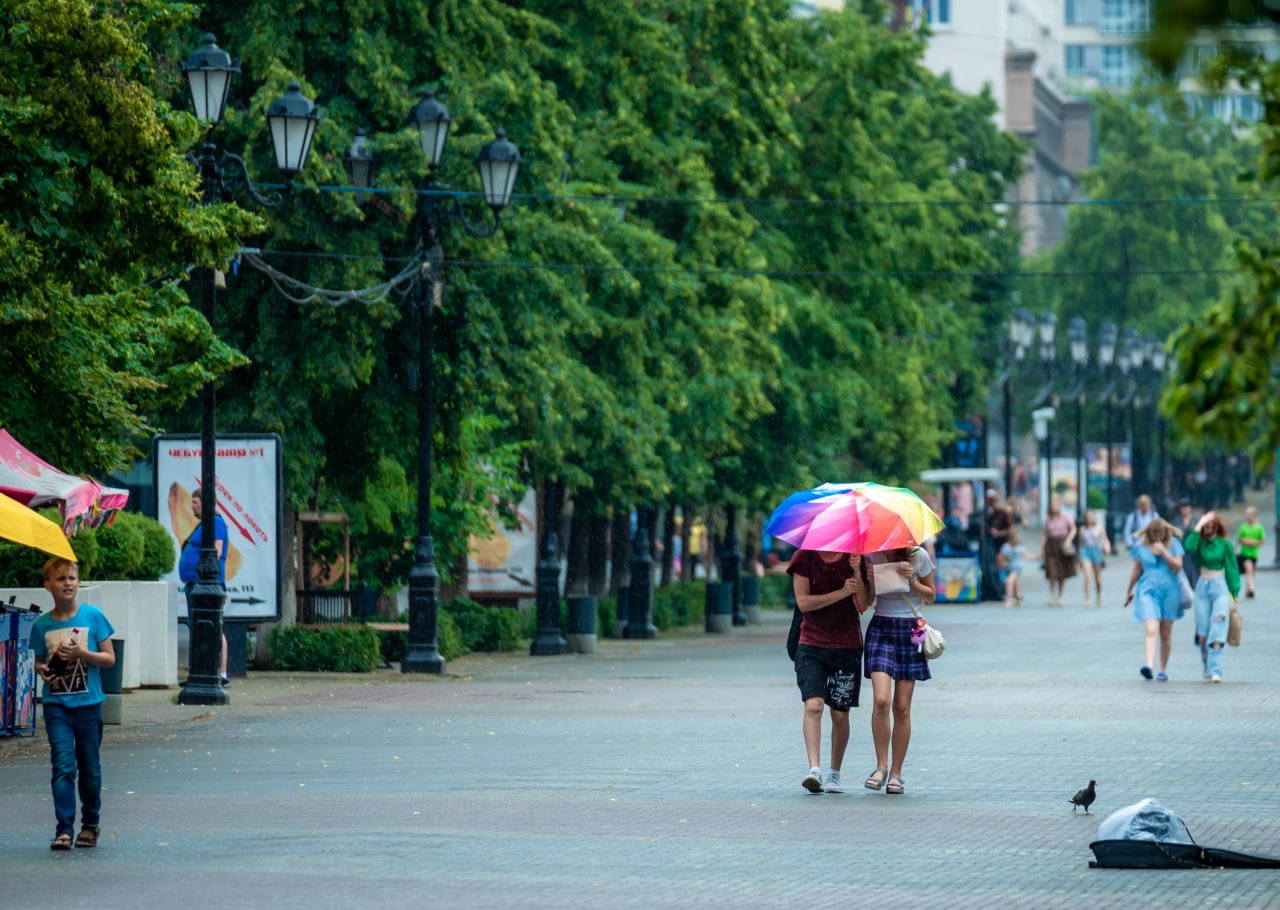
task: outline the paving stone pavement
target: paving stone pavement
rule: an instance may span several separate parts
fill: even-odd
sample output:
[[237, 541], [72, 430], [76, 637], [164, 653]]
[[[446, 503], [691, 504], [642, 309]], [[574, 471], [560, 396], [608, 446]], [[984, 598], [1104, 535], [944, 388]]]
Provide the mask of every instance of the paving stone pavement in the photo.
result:
[[[55, 853], [45, 740], [0, 741], [0, 909], [39, 902], [62, 908], [313, 908], [378, 906], [676, 908], [877, 907], [1013, 908], [1280, 907], [1280, 871], [1132, 871], [1089, 869], [1089, 843], [1107, 814], [1152, 795], [1183, 816], [1199, 843], [1280, 857], [1280, 697], [1274, 654], [1280, 649], [1280, 573], [1262, 573], [1257, 599], [1245, 601], [1244, 645], [1228, 651], [1224, 685], [1202, 681], [1189, 618], [1177, 623], [1168, 684], [1141, 680], [1141, 630], [1120, 605], [1130, 563], [1118, 557], [1107, 568], [1105, 607], [1087, 609], [1074, 582], [1065, 607], [1049, 608], [1042, 578], [1026, 573], [1027, 605], [938, 605], [928, 611], [950, 644], [917, 694], [904, 797], [866, 791], [859, 784], [872, 767], [868, 703], [854, 712], [844, 795], [807, 795], [798, 693], [783, 647], [788, 616], [766, 611], [764, 623], [714, 638], [692, 629], [651, 642], [603, 642], [595, 655], [532, 658], [523, 654], [459, 659], [444, 678], [406, 677], [392, 670], [362, 676], [253, 674], [230, 689], [231, 705], [213, 709], [173, 705], [174, 691], [141, 690], [124, 695], [124, 724], [107, 729], [104, 745], [104, 836], [99, 849]], [[1072, 813], [1068, 798], [1091, 777], [1099, 782], [1093, 814]]]

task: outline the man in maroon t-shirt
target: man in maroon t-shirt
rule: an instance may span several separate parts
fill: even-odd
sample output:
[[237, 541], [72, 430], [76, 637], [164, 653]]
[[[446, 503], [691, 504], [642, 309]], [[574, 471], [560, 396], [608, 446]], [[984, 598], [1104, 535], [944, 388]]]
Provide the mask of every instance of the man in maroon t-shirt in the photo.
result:
[[[803, 733], [811, 769], [801, 785], [811, 793], [841, 793], [840, 767], [850, 736], [849, 709], [858, 705], [861, 680], [862, 642], [860, 619], [870, 588], [860, 554], [801, 550], [795, 554], [787, 571], [792, 575], [796, 602], [802, 614], [799, 642], [795, 659], [796, 678], [804, 705]], [[821, 723], [824, 703], [831, 711], [831, 750], [829, 776], [823, 783], [820, 761]]]

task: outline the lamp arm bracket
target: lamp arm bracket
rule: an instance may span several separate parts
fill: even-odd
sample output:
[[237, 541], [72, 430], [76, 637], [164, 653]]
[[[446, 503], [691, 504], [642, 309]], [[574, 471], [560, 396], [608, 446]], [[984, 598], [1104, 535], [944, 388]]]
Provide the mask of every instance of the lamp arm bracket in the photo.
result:
[[1035, 408], [1040, 406], [1050, 399], [1054, 392], [1053, 382], [1051, 381], [1044, 384], [1030, 403], [1030, 407]]
[[[273, 191], [266, 194], [260, 193], [248, 172], [247, 167], [242, 157], [224, 150], [219, 165], [219, 171], [223, 173], [223, 183], [229, 190], [238, 184], [242, 184], [251, 197], [257, 204], [270, 209], [279, 209], [286, 203], [293, 189], [293, 180], [287, 181], [283, 191]], [[227, 175], [227, 164], [235, 165], [231, 174]]]
[[1132, 402], [1136, 395], [1138, 390], [1138, 386], [1136, 382], [1131, 382], [1127, 392], [1122, 396], [1120, 400], [1116, 402], [1117, 406], [1122, 408], [1126, 407]]
[[433, 180], [428, 184], [426, 197], [429, 219], [436, 222], [429, 226], [436, 231], [437, 237], [441, 233], [445, 222], [451, 218], [456, 219], [470, 235], [483, 239], [489, 239], [495, 235], [500, 223], [500, 212], [491, 209], [492, 221], [472, 221], [466, 215], [461, 203], [461, 197], [447, 184]]
[[466, 217], [459, 198], [455, 196], [451, 201], [449, 209], [449, 214], [457, 219], [468, 233], [478, 238], [487, 239], [493, 237], [496, 233], [500, 223], [500, 214], [495, 211], [492, 212], [492, 221], [473, 222]]

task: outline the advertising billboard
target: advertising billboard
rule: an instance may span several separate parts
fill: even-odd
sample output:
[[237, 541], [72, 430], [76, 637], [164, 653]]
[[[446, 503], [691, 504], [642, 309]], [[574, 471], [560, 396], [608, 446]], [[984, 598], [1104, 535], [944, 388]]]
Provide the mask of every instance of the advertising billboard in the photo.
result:
[[491, 533], [484, 537], [473, 535], [469, 540], [468, 567], [468, 590], [471, 595], [529, 596], [536, 595], [537, 546], [536, 493], [529, 489], [517, 510], [519, 528], [515, 530], [506, 529], [495, 514], [491, 521]]
[[[230, 542], [226, 562], [227, 602], [224, 607], [224, 619], [245, 622], [277, 621], [281, 616], [282, 598], [283, 515], [282, 506], [282, 445], [276, 434], [242, 434], [233, 436], [218, 436], [215, 462], [217, 513], [225, 520]], [[179, 582], [179, 619], [187, 618], [187, 604], [176, 567], [176, 560], [185, 541], [198, 524], [191, 506], [192, 493], [200, 487], [202, 451], [199, 436], [159, 435], [153, 441], [153, 461], [159, 519], [171, 535], [175, 549], [175, 570], [161, 580]]]

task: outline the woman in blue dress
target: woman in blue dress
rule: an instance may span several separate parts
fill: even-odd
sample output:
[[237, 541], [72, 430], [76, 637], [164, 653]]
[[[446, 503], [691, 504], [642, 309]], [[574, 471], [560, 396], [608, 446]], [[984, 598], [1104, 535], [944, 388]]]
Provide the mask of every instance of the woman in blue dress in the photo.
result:
[[1160, 518], [1154, 518], [1137, 536], [1131, 554], [1134, 558], [1134, 567], [1129, 581], [1125, 605], [1133, 603], [1133, 618], [1144, 625], [1145, 664], [1139, 670], [1144, 679], [1152, 679], [1158, 636], [1160, 659], [1159, 670], [1154, 677], [1159, 681], [1167, 681], [1167, 665], [1171, 650], [1173, 622], [1181, 617], [1184, 611], [1177, 574], [1182, 568], [1184, 549], [1174, 529]]

